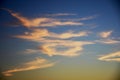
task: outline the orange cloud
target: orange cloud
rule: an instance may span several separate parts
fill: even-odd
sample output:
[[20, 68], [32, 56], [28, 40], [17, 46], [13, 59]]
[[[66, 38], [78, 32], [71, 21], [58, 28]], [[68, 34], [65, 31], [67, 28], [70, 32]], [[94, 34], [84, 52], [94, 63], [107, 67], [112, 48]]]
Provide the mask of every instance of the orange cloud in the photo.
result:
[[[50, 32], [46, 29], [33, 29], [33, 31], [29, 33], [30, 32], [26, 32], [24, 35], [20, 35], [16, 36], [15, 37], [28, 40], [33, 41], [38, 43], [42, 43], [42, 44], [39, 48], [43, 53], [48, 55], [49, 56], [57, 55], [70, 56], [75, 56], [79, 55], [79, 54], [83, 49], [83, 47], [84, 45], [93, 44], [93, 42], [79, 41], [63, 40], [66, 39], [77, 37], [80, 37], [87, 36], [89, 32], [85, 31], [77, 32], [78, 33], [71, 31], [69, 31], [64, 33], [58, 34], [51, 32]], [[37, 51], [38, 50], [28, 50], [27, 52], [31, 53], [32, 51], [33, 53]], [[67, 50], [63, 50], [64, 47]], [[62, 50], [60, 51], [61, 48], [59, 47], [62, 47]]]
[[103, 55], [103, 56], [99, 58], [99, 60], [108, 61], [116, 61], [120, 62], [120, 51], [118, 51], [116, 52], [110, 53], [106, 55]]
[[44, 40], [42, 44], [36, 49], [26, 49], [25, 53], [31, 54], [34, 53], [41, 53], [42, 51], [42, 54], [45, 54], [49, 56], [53, 56], [57, 55], [62, 56], [68, 56], [66, 57], [76, 56], [80, 55], [84, 49], [84, 47], [85, 45], [94, 44], [94, 42], [80, 41], [65, 40]]
[[44, 44], [38, 48], [43, 52], [43, 53], [48, 55], [49, 56], [59, 55], [64, 56], [77, 56], [81, 54], [81, 51], [83, 51], [83, 46], [86, 45], [91, 44], [95, 44], [92, 42], [78, 41], [62, 40], [64, 41], [51, 42], [47, 42], [49, 43]]
[[79, 32], [76, 33], [72, 31], [70, 31], [60, 34], [53, 34], [52, 37], [63, 39], [66, 39], [76, 37], [78, 37], [89, 36], [87, 35], [91, 32], [87, 31], [83, 31]]
[[[18, 19], [21, 23], [21, 25], [22, 25], [28, 28], [35, 27], [48, 27], [61, 26], [71, 26], [69, 25], [79, 26], [83, 25], [83, 23], [75, 21], [63, 20], [58, 19], [54, 18], [41, 17], [37, 18], [29, 19], [25, 17], [24, 17], [18, 13], [16, 13], [8, 9], [3, 9], [9, 12], [12, 16]], [[59, 13], [61, 14], [56, 14], [56, 16], [67, 15], [73, 15], [71, 14], [65, 13], [67, 14], [63, 13]]]
[[33, 29], [32, 32], [26, 32], [22, 35], [12, 36], [14, 37], [28, 40], [32, 41], [39, 42], [42, 40], [44, 40], [44, 37], [50, 36], [50, 31], [49, 33], [47, 29]]
[[104, 32], [102, 32], [98, 35], [103, 38], [107, 38], [111, 35], [112, 31], [108, 31]]
[[6, 76], [11, 76], [14, 74], [12, 73], [23, 71], [25, 71], [37, 69], [50, 67], [54, 66], [55, 63], [47, 61], [46, 59], [40, 58], [36, 58], [35, 60], [28, 62], [27, 62], [23, 64], [22, 65], [10, 70], [5, 71], [2, 73]]
[[[90, 33], [89, 31], [85, 31], [75, 32], [71, 30], [72, 31], [68, 31], [63, 33], [58, 34], [58, 33], [51, 32], [46, 29], [42, 29], [34, 28], [32, 27], [49, 27], [60, 26], [77, 25], [81, 26], [79, 25], [85, 25], [82, 23], [78, 21], [82, 20], [86, 20], [94, 18], [96, 16], [92, 16], [76, 19], [70, 19], [72, 20], [66, 19], [62, 20], [62, 19], [51, 18], [45, 17], [41, 17], [37, 18], [29, 19], [20, 15], [21, 14], [15, 13], [12, 11], [7, 10], [11, 15], [19, 20], [22, 24], [24, 26], [28, 28], [32, 28], [29, 30], [31, 30], [30, 32], [26, 32], [22, 35], [18, 35], [14, 36], [14, 37], [23, 39], [36, 42], [36, 43], [40, 43], [42, 44], [39, 48], [43, 53], [48, 55], [51, 56], [56, 55], [71, 56], [75, 56], [79, 55], [79, 54], [83, 49], [83, 47], [84, 45], [93, 44], [93, 42], [81, 41], [76, 41], [68, 40], [68, 39], [77, 37], [81, 37], [88, 36], [89, 32]], [[53, 14], [53, 16], [65, 16], [72, 15], [74, 14], [65, 13], [67, 14], [63, 13], [58, 13], [60, 14]], [[31, 49], [27, 49], [27, 52], [30, 53], [35, 53], [36, 51]], [[62, 50], [60, 50], [61, 48], [59, 47], [62, 47]]]
[[[70, 56], [75, 56], [79, 55], [79, 53], [83, 50], [83, 46], [86, 45], [90, 44], [94, 44], [93, 42], [81, 41], [64, 40], [61, 39], [68, 39], [73, 37], [86, 36], [87, 36], [89, 32], [85, 32], [83, 31], [76, 33], [75, 33], [71, 31], [70, 31], [60, 34], [53, 33], [48, 31], [49, 30], [43, 29], [34, 29], [33, 32], [28, 33], [27, 31], [24, 35], [20, 35], [16, 36], [15, 37], [24, 39], [32, 41], [39, 43], [43, 43], [42, 44], [39, 48], [43, 53], [48, 55], [49, 56], [57, 55]], [[35, 53], [37, 51], [38, 53], [38, 50], [33, 50], [29, 49], [28, 48], [27, 53]], [[62, 49], [61, 51], [58, 49], [61, 49], [60, 47], [62, 47]], [[57, 38], [58, 39], [53, 39], [53, 38]], [[64, 51], [63, 49], [64, 47], [65, 49]], [[52, 39], [49, 39], [50, 38]]]
[[[77, 32], [69, 31], [59, 34], [51, 32], [50, 32], [46, 29], [32, 29], [32, 32], [26, 32], [22, 35], [18, 35], [13, 37], [29, 40], [34, 41], [38, 41], [39, 42], [47, 39], [48, 38], [54, 38], [63, 39], [67, 39], [77, 37], [89, 36], [87, 35], [91, 32], [87, 31], [82, 31], [75, 33]], [[47, 37], [47, 38], [46, 39], [46, 37]]]
[[[61, 51], [60, 51], [55, 48], [59, 46], [59, 45], [54, 46], [48, 45], [50, 46], [43, 45], [39, 47], [41, 48], [40, 49], [43, 53], [48, 55], [49, 56], [59, 55], [64, 56], [69, 56], [67, 57], [72, 56], [78, 56], [83, 49], [81, 46], [77, 47], [79, 46], [68, 47], [64, 46], [60, 46], [63, 47], [69, 48], [68, 49]], [[77, 53], [78, 52], [80, 53]]]

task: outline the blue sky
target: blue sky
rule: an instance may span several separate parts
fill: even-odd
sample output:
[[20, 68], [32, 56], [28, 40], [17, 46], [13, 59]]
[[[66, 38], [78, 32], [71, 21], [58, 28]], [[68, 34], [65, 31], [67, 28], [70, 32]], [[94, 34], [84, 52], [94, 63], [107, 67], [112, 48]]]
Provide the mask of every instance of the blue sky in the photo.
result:
[[37, 80], [79, 80], [81, 79], [86, 80], [90, 79], [97, 80], [114, 80], [114, 79], [118, 73], [118, 67], [120, 60], [120, 46], [119, 17], [119, 13], [116, 2], [111, 0], [35, 0], [37, 1], [31, 0], [20, 0], [12, 1], [6, 0], [2, 2], [0, 10], [0, 46], [1, 50], [0, 51], [1, 55], [0, 62], [3, 75], [5, 75], [8, 80], [19, 80], [17, 79], [26, 80], [33, 80], [37, 78]]

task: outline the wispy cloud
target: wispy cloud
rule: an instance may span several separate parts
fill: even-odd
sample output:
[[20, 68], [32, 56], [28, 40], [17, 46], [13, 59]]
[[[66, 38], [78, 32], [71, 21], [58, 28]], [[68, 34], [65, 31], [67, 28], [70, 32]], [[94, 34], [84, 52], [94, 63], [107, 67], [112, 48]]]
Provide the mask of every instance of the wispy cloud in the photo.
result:
[[45, 14], [45, 16], [55, 17], [60, 16], [69, 16], [73, 15], [73, 16], [78, 14], [68, 13], [57, 13], [55, 14]]
[[85, 31], [75, 32], [71, 30], [72, 31], [68, 31], [66, 32], [61, 34], [57, 34], [53, 33], [52, 37], [56, 38], [65, 39], [77, 37], [81, 37], [88, 36], [88, 35], [90, 32], [89, 31]]
[[83, 50], [84, 50], [83, 46], [90, 44], [95, 44], [93, 42], [79, 41], [74, 41], [66, 40], [68, 41], [64, 40], [63, 41], [51, 42], [53, 43], [50, 42], [46, 44], [41, 45], [39, 48], [43, 53], [48, 55], [49, 56], [59, 55], [64, 56], [69, 56], [67, 57], [72, 56], [76, 56], [80, 55]]
[[8, 70], [3, 72], [4, 75], [7, 76], [12, 76], [13, 74], [13, 73], [22, 71], [26, 71], [31, 70], [43, 68], [51, 67], [55, 65], [55, 62], [50, 62], [47, 60], [43, 58], [36, 58], [35, 60], [28, 62], [25, 63], [13, 69]]
[[97, 17], [99, 15], [92, 15], [94, 16], [90, 16], [78, 18], [72, 18], [62, 19], [62, 18], [58, 20], [62, 20], [67, 21], [65, 20], [70, 21], [84, 21], [93, 19]]
[[99, 36], [103, 38], [107, 38], [111, 35], [113, 31], [107, 31], [99, 33]]
[[[79, 55], [82, 50], [83, 50], [83, 47], [84, 45], [93, 44], [93, 42], [81, 41], [77, 41], [69, 40], [69, 38], [80, 37], [86, 36], [91, 32], [85, 31], [77, 32], [77, 33], [72, 31], [68, 31], [60, 34], [55, 34], [57, 33], [50, 32], [46, 29], [33, 29], [33, 31], [29, 33], [30, 32], [26, 32], [26, 33], [22, 35], [18, 35], [14, 37], [19, 38], [32, 41], [39, 43], [43, 43], [42, 44], [39, 48], [40, 51], [49, 56], [57, 55], [68, 56], [75, 56]], [[28, 50], [29, 53], [38, 51], [38, 50], [34, 51], [36, 50]]]
[[84, 20], [88, 20], [96, 18], [98, 15], [94, 15], [92, 16], [90, 16], [81, 18], [77, 19], [81, 21]]
[[100, 43], [105, 44], [115, 44], [120, 43], [120, 41], [112, 39], [102, 39], [100, 40], [99, 40], [94, 41]]
[[[74, 56], [79, 54], [77, 53], [83, 50], [83, 46], [89, 44], [93, 44], [92, 42], [74, 41], [68, 40], [71, 38], [80, 37], [89, 36], [87, 35], [91, 32], [87, 31], [83, 31], [77, 32], [70, 30], [63, 33], [58, 33], [60, 34], [52, 32], [51, 32], [46, 29], [45, 30], [45, 26], [46, 27], [63, 26], [78, 25], [80, 26], [84, 24], [82, 23], [81, 22], [67, 19], [65, 20], [47, 17], [42, 17], [30, 19], [27, 18], [22, 16], [18, 13], [16, 13], [10, 10], [6, 9], [4, 10], [6, 10], [14, 17], [18, 19], [21, 23], [24, 26], [28, 28], [31, 28], [30, 31], [31, 32], [26, 32], [22, 35], [18, 35], [14, 36], [14, 37], [23, 39], [36, 42], [37, 43], [42, 44], [39, 48], [40, 52], [41, 51], [45, 54], [49, 55], [50, 56], [57, 55], [70, 56]], [[76, 15], [74, 14], [64, 13], [60, 13], [58, 14], [52, 14], [52, 16], [61, 16]], [[28, 49], [27, 49], [26, 53], [34, 53], [38, 50]], [[92, 16], [90, 17], [89, 17], [78, 19], [81, 20], [85, 20], [93, 18]], [[44, 27], [44, 28], [44, 29], [33, 28], [34, 27]], [[61, 48], [59, 47], [64, 47], [67, 50], [63, 50], [63, 48], [62, 48], [61, 52], [60, 50]]]
[[72, 31], [67, 31], [63, 33], [58, 34], [56, 33], [51, 32], [46, 29], [32, 29], [32, 31], [30, 32], [26, 32], [22, 35], [17, 35], [13, 37], [24, 39], [25, 39], [33, 41], [39, 41], [40, 43], [40, 41], [45, 39], [46, 37], [49, 38], [47, 37], [52, 38], [65, 39], [67, 39], [76, 37], [80, 37], [89, 36], [87, 35], [91, 32], [87, 31], [85, 31], [75, 32], [71, 30]]
[[[14, 17], [18, 19], [21, 23], [22, 26], [23, 24], [23, 26], [28, 28], [35, 27], [47, 27], [62, 26], [69, 26], [73, 25], [76, 26], [80, 26], [84, 24], [78, 21], [73, 21], [65, 20], [61, 20], [56, 18], [42, 17], [35, 18], [31, 19], [29, 19], [25, 17], [24, 17], [18, 13], [16, 13], [8, 9], [2, 8], [7, 11]], [[52, 14], [55, 16], [60, 16], [64, 15], [65, 16], [72, 15], [74, 14], [64, 13], [59, 13], [57, 14]]]
[[112, 30], [110, 31], [104, 31], [97, 34], [99, 35], [101, 39], [97, 40], [95, 40], [95, 42], [105, 44], [115, 44], [120, 43], [120, 41], [116, 39], [113, 38], [115, 37], [111, 37], [111, 35], [113, 31]]
[[14, 37], [24, 39], [32, 41], [39, 42], [45, 39], [44, 38], [44, 37], [51, 36], [49, 31], [46, 29], [32, 29], [32, 31], [30, 32], [26, 32], [22, 35], [17, 35], [12, 37]]
[[106, 55], [104, 55], [101, 57], [99, 57], [99, 60], [108, 61], [116, 61], [120, 62], [120, 51], [118, 51], [116, 52], [110, 53]]
[[39, 53], [39, 50], [35, 49], [26, 49], [23, 53], [29, 54], [38, 53]]
[[[23, 35], [19, 35], [15, 36], [15, 37], [27, 40], [33, 41], [38, 43], [42, 43], [42, 44], [39, 48], [40, 52], [41, 51], [45, 54], [49, 55], [50, 56], [56, 55], [71, 56], [76, 56], [80, 54], [80, 53], [83, 49], [83, 47], [84, 45], [93, 44], [93, 42], [81, 41], [63, 40], [66, 39], [77, 37], [80, 37], [87, 36], [89, 32], [85, 32], [83, 31], [76, 33], [75, 33], [72, 31], [70, 31], [60, 34], [53, 33], [48, 31], [49, 30], [43, 29], [34, 29], [33, 32], [27, 32]], [[28, 48], [27, 52], [29, 53], [33, 53], [37, 51], [39, 50], [32, 50], [31, 49], [29, 50]], [[62, 51], [61, 49], [62, 46]]]

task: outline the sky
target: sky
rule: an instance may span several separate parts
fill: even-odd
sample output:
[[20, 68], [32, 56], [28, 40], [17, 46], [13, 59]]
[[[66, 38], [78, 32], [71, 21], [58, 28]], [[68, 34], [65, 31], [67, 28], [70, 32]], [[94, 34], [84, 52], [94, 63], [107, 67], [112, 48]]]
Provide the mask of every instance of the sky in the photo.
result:
[[119, 22], [120, 18], [119, 11], [119, 3], [115, 0], [13, 0], [15, 1], [7, 0], [2, 0], [0, 4], [0, 52], [1, 56], [0, 57], [0, 69], [2, 76], [8, 80], [119, 80], [120, 70], [119, 68], [120, 64], [120, 26]]

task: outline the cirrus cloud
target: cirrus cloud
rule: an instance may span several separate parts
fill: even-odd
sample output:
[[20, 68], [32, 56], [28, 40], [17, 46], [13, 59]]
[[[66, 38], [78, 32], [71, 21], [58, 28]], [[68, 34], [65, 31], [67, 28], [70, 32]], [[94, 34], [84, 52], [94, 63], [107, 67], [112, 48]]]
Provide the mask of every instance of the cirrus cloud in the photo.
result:
[[33, 70], [43, 68], [51, 67], [55, 65], [55, 62], [50, 62], [47, 60], [43, 58], [36, 58], [35, 60], [24, 63], [21, 65], [13, 69], [8, 70], [3, 72], [4, 75], [7, 76], [11, 76], [14, 74], [12, 73], [23, 71]]
[[[21, 13], [16, 13], [11, 10], [5, 8], [1, 8], [9, 12], [10, 14], [21, 22], [21, 26], [22, 24], [23, 26], [28, 28], [39, 27], [47, 27], [62, 26], [74, 26], [72, 25], [76, 26], [80, 26], [84, 25], [84, 24], [78, 21], [73, 21], [65, 20], [61, 20], [56, 18], [42, 17], [41, 17], [30, 19], [27, 18], [22, 16], [22, 15], [19, 14]], [[65, 15], [63, 16], [69, 15], [73, 15], [71, 14], [65, 13], [67, 14], [63, 13], [59, 13], [61, 14], [57, 14], [55, 15], [54, 13], [54, 16], [58, 16]]]
[[64, 41], [51, 42], [44, 44], [39, 47], [40, 51], [44, 52], [42, 53], [49, 55], [47, 56], [51, 56], [58, 55], [71, 57], [72, 56], [77, 56], [81, 54], [84, 49], [83, 46], [91, 44], [95, 44], [93, 42], [81, 41], [77, 41], [63, 40]]
[[75, 32], [71, 30], [72, 31], [69, 31], [59, 34], [51, 32], [46, 29], [32, 29], [32, 31], [30, 32], [26, 32], [22, 35], [17, 35], [13, 37], [24, 39], [25, 39], [33, 41], [39, 41], [39, 42], [47, 37], [52, 38], [65, 39], [67, 39], [76, 37], [80, 37], [89, 36], [87, 35], [91, 32], [87, 31], [85, 31]]
[[105, 44], [115, 44], [120, 43], [120, 41], [112, 39], [102, 39], [98, 40], [95, 40], [95, 42]]
[[[14, 37], [23, 39], [39, 43], [41, 43], [40, 47], [39, 45], [39, 49], [43, 54], [47, 54], [49, 56], [57, 55], [66, 56], [77, 56], [82, 53], [80, 52], [84, 50], [83, 47], [84, 45], [93, 44], [94, 44], [93, 42], [81, 41], [76, 41], [70, 40], [68, 39], [76, 37], [80, 37], [89, 36], [87, 35], [91, 32], [86, 31], [76, 32], [78, 33], [71, 31], [69, 31], [64, 33], [58, 34], [51, 32], [50, 32], [46, 29], [33, 29], [33, 31], [29, 33], [29, 32], [24, 33], [26, 34], [20, 35], [14, 36]], [[30, 54], [32, 51], [33, 53], [39, 50], [29, 50]], [[64, 47], [64, 51], [63, 49]]]
[[108, 61], [116, 61], [120, 62], [120, 51], [118, 51], [116, 52], [110, 53], [106, 55], [101, 56], [100, 58], [99, 56], [99, 60]]

